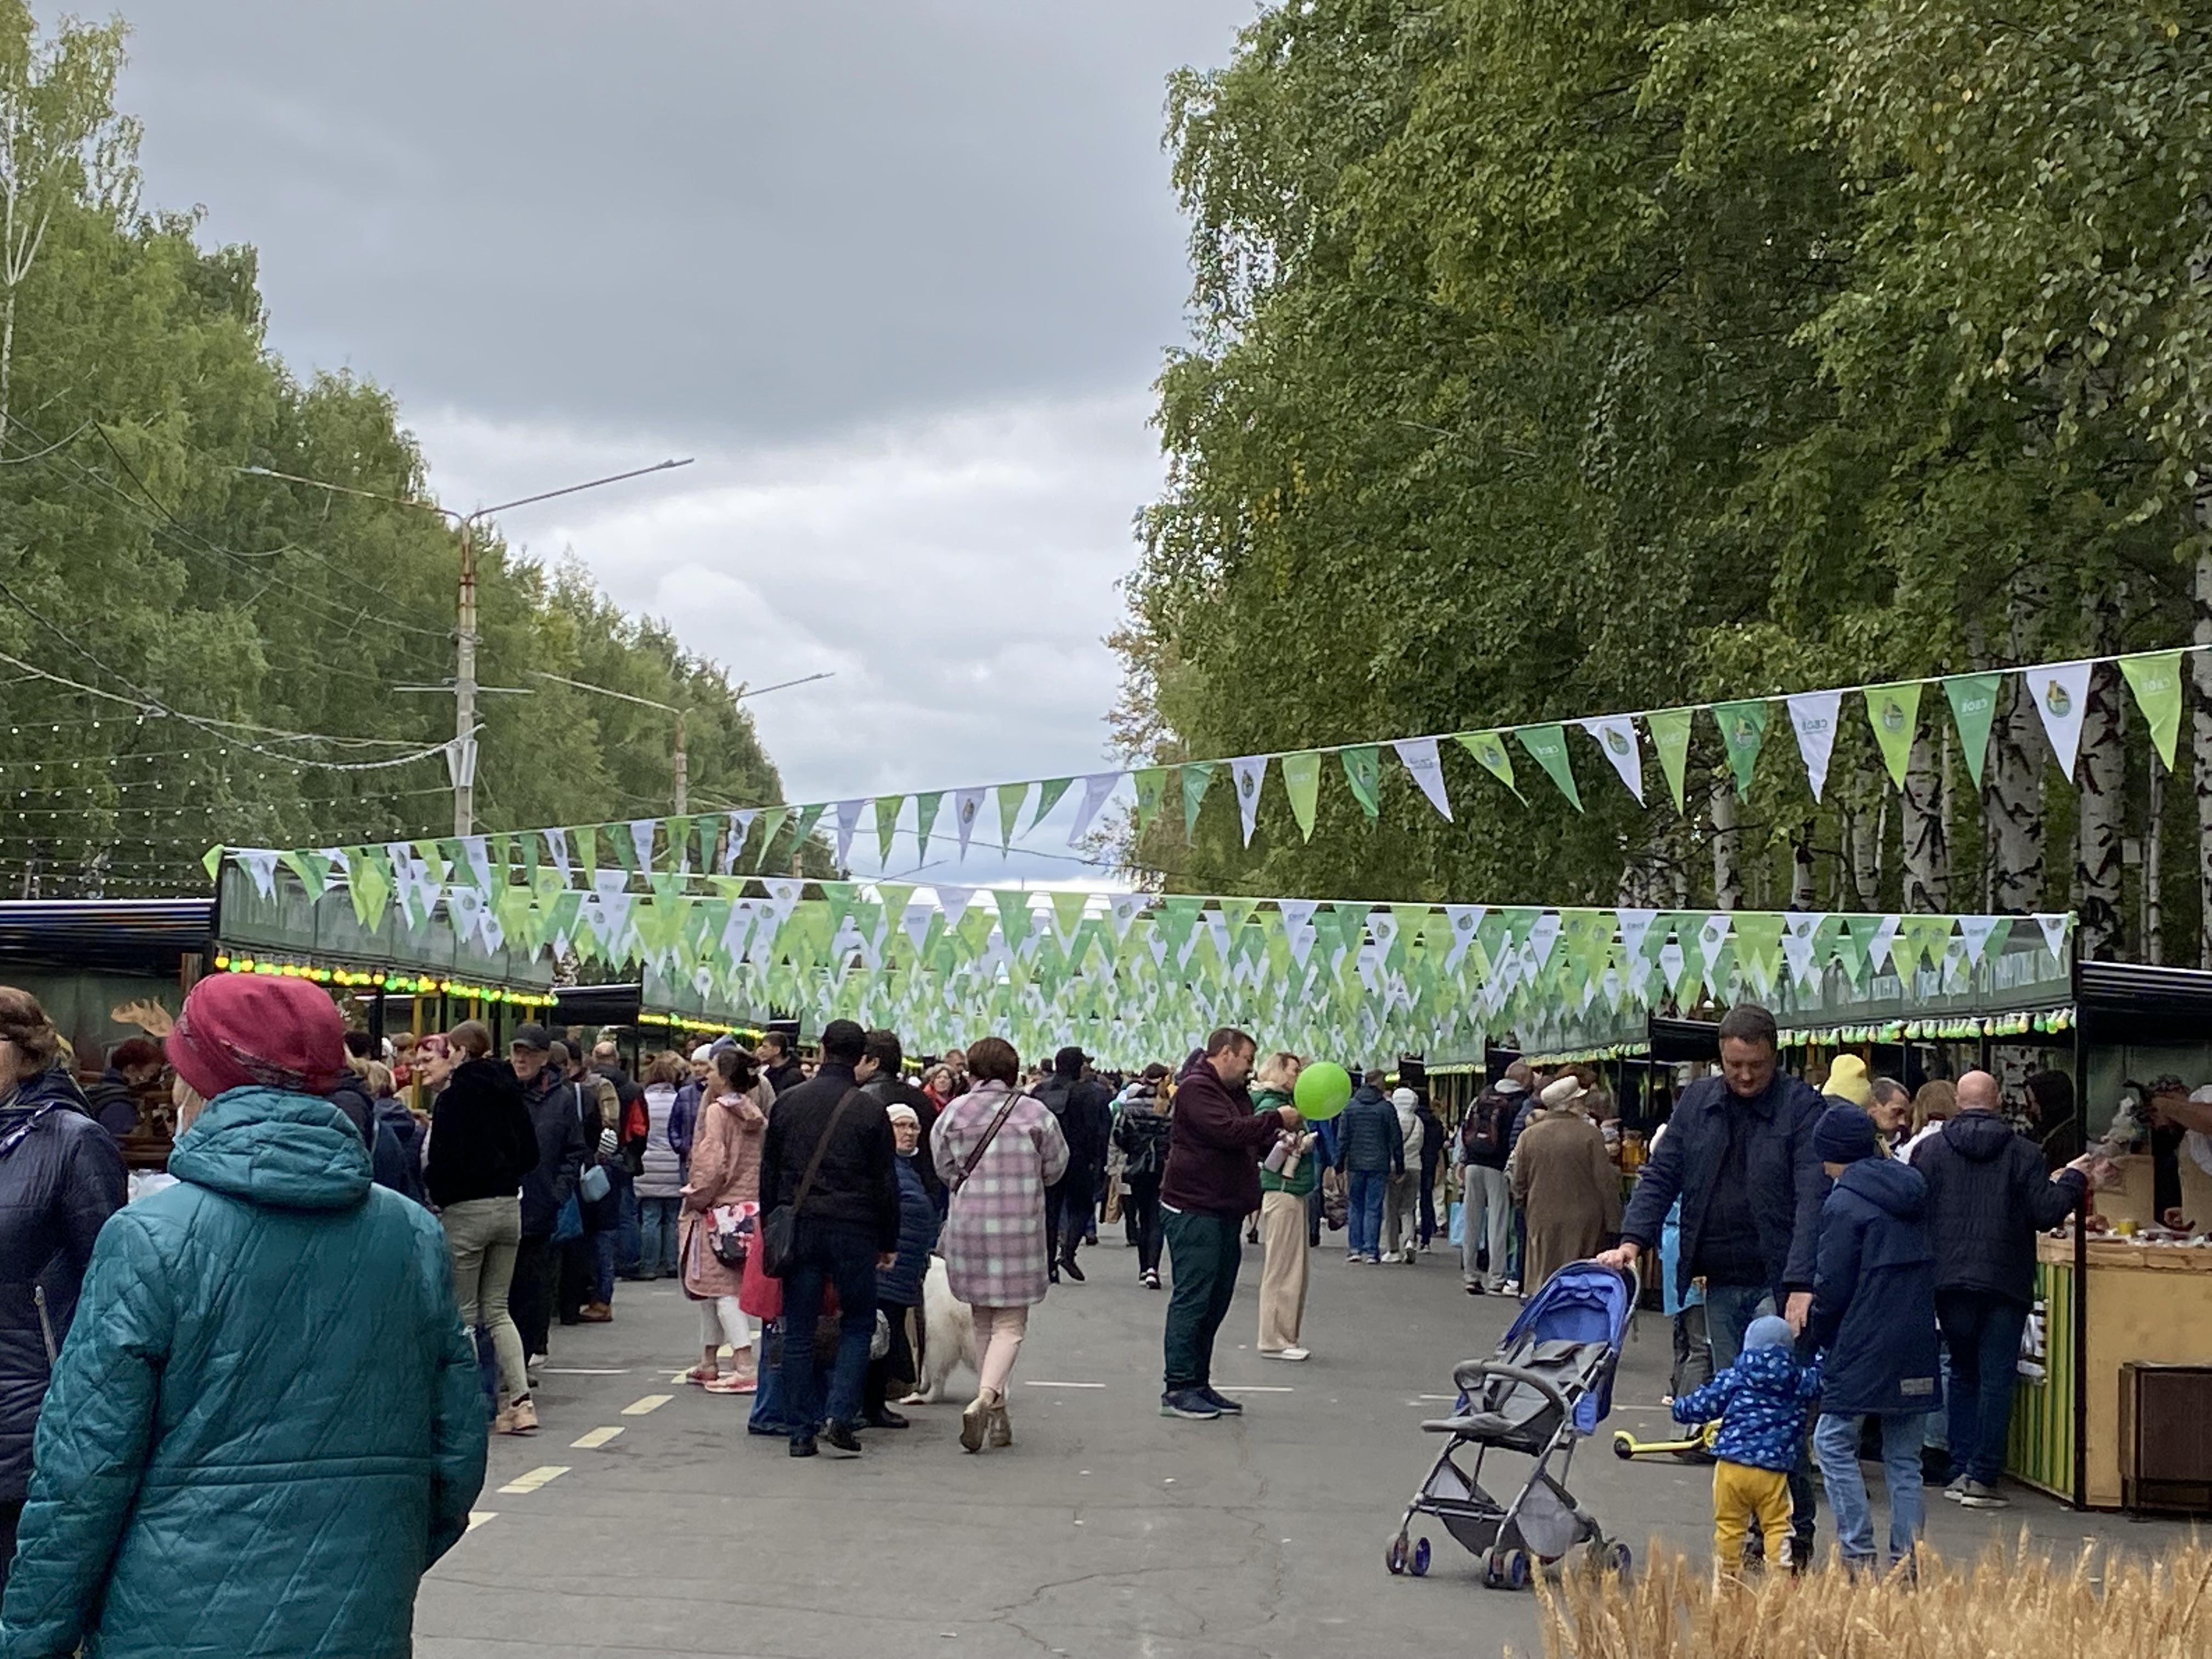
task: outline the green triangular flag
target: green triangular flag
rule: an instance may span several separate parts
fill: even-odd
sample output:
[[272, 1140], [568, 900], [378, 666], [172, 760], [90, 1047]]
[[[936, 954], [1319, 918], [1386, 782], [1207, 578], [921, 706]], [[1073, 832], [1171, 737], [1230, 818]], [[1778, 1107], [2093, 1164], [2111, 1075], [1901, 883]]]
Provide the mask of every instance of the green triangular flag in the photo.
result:
[[915, 796], [916, 818], [917, 863], [926, 860], [928, 841], [943, 800], [944, 791], [921, 793]]
[[1867, 687], [1865, 693], [1869, 720], [1892, 780], [1900, 790], [1904, 787], [1911, 750], [1917, 732], [1917, 713], [1923, 683], [1917, 680]]
[[1037, 806], [1030, 820], [1030, 829], [1034, 830], [1065, 795], [1073, 781], [1071, 776], [1042, 781], [1038, 786]]
[[1060, 933], [1072, 940], [1081, 922], [1089, 896], [1086, 892], [1078, 890], [1070, 892], [1055, 892], [1052, 896], [1051, 902]]
[[1164, 803], [1167, 769], [1160, 767], [1137, 769], [1133, 775], [1137, 799], [1137, 825], [1140, 834], [1158, 817]]
[[1028, 891], [1020, 890], [998, 890], [993, 895], [1000, 915], [1000, 927], [1009, 948], [1018, 945], [1028, 933], [1033, 915], [1030, 906]]
[[2118, 665], [2148, 722], [2154, 746], [2169, 772], [2172, 771], [2179, 724], [2183, 705], [2179, 650], [2128, 654], [2118, 659]]
[[592, 882], [597, 872], [597, 831], [594, 825], [574, 826], [570, 830], [575, 844], [574, 867], [581, 872], [587, 885]]
[[1379, 818], [1379, 781], [1380, 769], [1379, 744], [1349, 746], [1338, 752], [1346, 780], [1364, 812], [1371, 822]]
[[879, 864], [887, 866], [890, 860], [898, 814], [905, 799], [902, 794], [875, 797], [873, 805], [879, 849]]
[[358, 849], [350, 858], [349, 883], [352, 901], [358, 922], [366, 929], [374, 930], [385, 915], [392, 894], [392, 884], [387, 856], [380, 849]]
[[1684, 811], [1687, 753], [1694, 712], [1690, 707], [1650, 711], [1644, 716], [1679, 814]]
[[1011, 843], [1030, 785], [1025, 781], [997, 786], [996, 794], [1001, 828], [1002, 854], [1010, 850]]
[[827, 802], [806, 805], [799, 810], [791, 842], [790, 853], [793, 859], [800, 856], [803, 849], [828, 810]]
[[1521, 798], [1509, 751], [1500, 733], [1495, 730], [1456, 733], [1455, 740], [1480, 764], [1505, 785], [1517, 798]]
[[1711, 710], [1718, 725], [1740, 799], [1747, 798], [1768, 716], [1768, 704], [1763, 698], [1715, 703]]
[[640, 866], [635, 840], [628, 823], [610, 823], [599, 826], [601, 833], [612, 842], [618, 860], [625, 870], [636, 874]]
[[1310, 841], [1315, 827], [1322, 757], [1318, 751], [1301, 751], [1283, 756], [1280, 761], [1281, 772], [1295, 818], [1305, 840]]
[[756, 860], [756, 868], [766, 868], [771, 850], [790, 814], [790, 807], [780, 805], [763, 809], [759, 817], [760, 851]]
[[690, 815], [665, 818], [667, 860], [679, 874], [687, 871], [694, 821]]
[[227, 850], [220, 844], [208, 849], [201, 860], [211, 884], [217, 882], [219, 878], [219, 871]]
[[1184, 764], [1180, 769], [1182, 802], [1187, 836], [1194, 833], [1206, 793], [1215, 774], [1216, 763], [1212, 762], [1196, 762]]
[[1977, 790], [1981, 787], [1990, 733], [1994, 719], [1998, 692], [2002, 676], [1998, 672], [1949, 676], [1942, 681], [1957, 725], [1963, 753]]
[[1526, 750], [1537, 761], [1577, 811], [1583, 809], [1572, 770], [1562, 726], [1556, 722], [1515, 728], [1516, 734]]

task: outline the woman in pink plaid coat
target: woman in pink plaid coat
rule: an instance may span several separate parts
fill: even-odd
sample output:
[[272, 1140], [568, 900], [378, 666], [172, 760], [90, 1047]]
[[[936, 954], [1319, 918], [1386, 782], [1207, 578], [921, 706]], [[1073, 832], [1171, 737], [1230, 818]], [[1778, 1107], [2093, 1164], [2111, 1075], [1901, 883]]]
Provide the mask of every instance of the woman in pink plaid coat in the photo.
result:
[[1010, 1375], [1026, 1329], [1029, 1308], [1044, 1298], [1048, 1286], [1044, 1190], [1065, 1173], [1069, 1152], [1057, 1121], [1041, 1102], [1018, 1091], [1019, 1060], [1011, 1044], [995, 1037], [981, 1040], [968, 1049], [968, 1067], [975, 1086], [944, 1109], [931, 1131], [933, 1164], [952, 1196], [940, 1241], [952, 1294], [971, 1307], [981, 1365], [979, 1395], [963, 1413], [961, 1443], [971, 1453], [1013, 1443], [1005, 1401]]

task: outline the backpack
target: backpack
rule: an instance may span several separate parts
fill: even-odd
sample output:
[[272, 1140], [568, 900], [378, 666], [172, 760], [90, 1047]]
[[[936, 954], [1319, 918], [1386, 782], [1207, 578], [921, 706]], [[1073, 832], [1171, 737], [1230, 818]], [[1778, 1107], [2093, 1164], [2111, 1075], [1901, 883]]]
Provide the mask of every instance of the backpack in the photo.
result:
[[1458, 1133], [1462, 1162], [1477, 1162], [1498, 1157], [1504, 1152], [1509, 1115], [1513, 1103], [1493, 1090], [1486, 1090], [1480, 1094], [1462, 1121]]

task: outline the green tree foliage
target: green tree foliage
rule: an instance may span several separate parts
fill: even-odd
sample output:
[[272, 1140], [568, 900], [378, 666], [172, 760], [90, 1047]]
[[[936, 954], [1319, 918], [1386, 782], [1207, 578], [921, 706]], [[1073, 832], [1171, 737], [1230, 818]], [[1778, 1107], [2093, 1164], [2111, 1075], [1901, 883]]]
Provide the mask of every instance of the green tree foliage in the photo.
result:
[[[1159, 380], [1168, 492], [1145, 516], [1118, 726], [1134, 753], [1216, 755], [1620, 710], [2175, 643], [2187, 637], [2205, 440], [2212, 31], [2119, 4], [1629, 3], [1620, 0], [1304, 0], [1264, 12], [1224, 70], [1172, 80], [1169, 137], [1191, 228], [1196, 340]], [[1516, 752], [1525, 806], [1448, 744], [1455, 823], [1437, 819], [1401, 775], [1374, 830], [1337, 786], [1308, 844], [1273, 787], [1249, 853], [1229, 807], [1210, 807], [1192, 847], [1158, 823], [1128, 853], [1199, 889], [1496, 901], [1899, 904], [1946, 893], [1954, 908], [2083, 904], [2112, 945], [2139, 911], [2119, 887], [2119, 834], [2171, 841], [2169, 908], [2196, 912], [2181, 813], [2148, 824], [2148, 748], [2139, 728], [2092, 726], [2125, 798], [2085, 800], [2059, 776], [2029, 713], [2000, 728], [2019, 763], [1993, 768], [1988, 813], [1944, 733], [1938, 698], [1923, 706], [1924, 778], [1901, 800], [1850, 706], [1826, 801], [1815, 806], [1778, 717], [1741, 814], [1711, 808], [1719, 744], [1701, 722], [1687, 820], [1674, 812], [1647, 752], [1647, 811], [1634, 806], [1583, 736], [1570, 732], [1587, 811], [1577, 815]]]
[[[141, 893], [204, 885], [198, 859], [208, 845], [325, 845], [451, 831], [450, 792], [442, 757], [368, 772], [332, 769], [439, 744], [452, 734], [451, 698], [394, 689], [451, 682], [459, 542], [434, 514], [287, 483], [240, 470], [263, 467], [409, 501], [427, 501], [424, 462], [384, 391], [347, 374], [296, 379], [268, 348], [252, 250], [202, 246], [194, 218], [137, 209], [134, 126], [111, 106], [123, 30], [67, 24], [42, 40], [23, 4], [0, 3], [0, 168], [22, 182], [0, 287], [0, 583], [4, 716], [0, 729], [0, 891]], [[781, 782], [720, 669], [684, 653], [665, 626], [623, 616], [574, 566], [551, 569], [512, 555], [493, 535], [483, 550], [480, 679], [534, 692], [483, 699], [477, 827], [490, 830], [626, 818], [671, 810], [672, 723], [666, 716], [536, 678], [542, 670], [690, 709], [690, 795], [699, 807], [780, 800]], [[20, 253], [26, 215], [36, 216], [35, 258]], [[154, 702], [191, 720], [146, 713]]]

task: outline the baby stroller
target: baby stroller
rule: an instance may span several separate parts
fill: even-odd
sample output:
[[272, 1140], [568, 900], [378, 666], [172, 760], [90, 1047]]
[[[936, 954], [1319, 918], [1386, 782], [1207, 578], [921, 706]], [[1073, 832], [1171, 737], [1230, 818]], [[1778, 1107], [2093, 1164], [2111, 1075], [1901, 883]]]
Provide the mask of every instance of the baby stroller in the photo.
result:
[[[1385, 1556], [1389, 1571], [1425, 1576], [1431, 1560], [1429, 1539], [1409, 1539], [1415, 1516], [1434, 1516], [1464, 1548], [1484, 1561], [1484, 1583], [1492, 1588], [1524, 1589], [1537, 1565], [1555, 1562], [1577, 1546], [1588, 1546], [1592, 1564], [1624, 1573], [1632, 1563], [1628, 1546], [1607, 1537], [1564, 1485], [1576, 1442], [1594, 1433], [1609, 1410], [1612, 1382], [1637, 1292], [1633, 1275], [1585, 1261], [1562, 1267], [1528, 1300], [1490, 1359], [1462, 1361], [1453, 1371], [1460, 1401], [1452, 1417], [1424, 1422], [1424, 1431], [1450, 1437], [1407, 1509]], [[1502, 1504], [1480, 1484], [1484, 1460], [1499, 1450], [1534, 1460], [1520, 1491]], [[1475, 1449], [1472, 1468], [1462, 1468], [1455, 1455], [1468, 1446]]]

